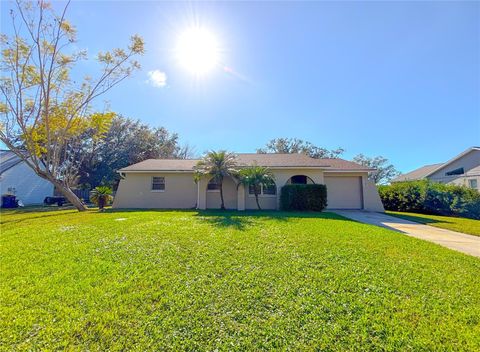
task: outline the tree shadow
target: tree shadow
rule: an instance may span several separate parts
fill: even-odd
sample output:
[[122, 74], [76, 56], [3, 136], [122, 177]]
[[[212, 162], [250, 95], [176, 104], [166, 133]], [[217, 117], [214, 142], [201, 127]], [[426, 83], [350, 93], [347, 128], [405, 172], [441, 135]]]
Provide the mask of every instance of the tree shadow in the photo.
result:
[[67, 207], [36, 207], [20, 208], [5, 210], [4, 208], [0, 213], [0, 224], [18, 223], [38, 218], [43, 218], [55, 216], [59, 217], [62, 216], [71, 215], [71, 212], [62, 212], [64, 211], [75, 210], [75, 208], [69, 206]]
[[428, 225], [429, 224], [439, 223], [452, 224], [453, 222], [442, 219], [442, 220], [438, 219], [434, 219], [422, 216], [422, 214], [414, 214], [416, 215], [408, 214], [388, 213], [387, 214], [389, 215], [406, 220], [424, 224]]
[[321, 219], [348, 221], [353, 221], [334, 213], [326, 212], [291, 212], [271, 210], [224, 211], [217, 210], [198, 210], [195, 215], [215, 226], [222, 227], [230, 227], [238, 229], [243, 229], [248, 226], [254, 226], [255, 222], [254, 219], [257, 218], [273, 220], [279, 222], [288, 222], [293, 220], [302, 218]]

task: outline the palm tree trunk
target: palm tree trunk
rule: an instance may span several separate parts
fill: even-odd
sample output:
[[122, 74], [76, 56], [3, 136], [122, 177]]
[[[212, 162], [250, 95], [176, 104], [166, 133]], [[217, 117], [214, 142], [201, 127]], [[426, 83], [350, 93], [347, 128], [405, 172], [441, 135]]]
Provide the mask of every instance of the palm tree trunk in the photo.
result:
[[258, 209], [258, 210], [262, 210], [261, 209], [259, 202], [258, 194], [256, 190], [255, 189], [254, 195], [255, 193], [255, 198]]
[[220, 189], [221, 205], [221, 210], [225, 210], [224, 200], [223, 193], [223, 179], [220, 183]]

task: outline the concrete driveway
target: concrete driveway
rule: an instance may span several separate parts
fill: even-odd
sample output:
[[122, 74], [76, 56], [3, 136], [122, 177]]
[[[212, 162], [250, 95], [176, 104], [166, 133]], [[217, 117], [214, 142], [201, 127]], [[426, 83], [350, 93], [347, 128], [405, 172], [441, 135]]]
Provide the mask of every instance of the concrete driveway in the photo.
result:
[[361, 211], [351, 210], [336, 210], [333, 212], [345, 217], [360, 222], [375, 225], [406, 234], [406, 235], [429, 241], [460, 252], [474, 256], [480, 257], [480, 237], [425, 225], [395, 217], [381, 213]]

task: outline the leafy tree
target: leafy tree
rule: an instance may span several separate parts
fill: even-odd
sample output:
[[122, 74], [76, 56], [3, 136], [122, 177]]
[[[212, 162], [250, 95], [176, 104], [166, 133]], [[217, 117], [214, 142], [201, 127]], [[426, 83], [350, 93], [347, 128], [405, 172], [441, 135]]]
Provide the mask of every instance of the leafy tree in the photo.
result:
[[133, 58], [144, 53], [143, 39], [136, 35], [131, 37], [131, 42], [126, 50], [119, 48], [99, 53], [97, 59], [101, 67], [100, 73], [96, 79], [89, 76], [79, 79], [72, 79], [72, 69], [78, 61], [88, 58], [85, 51], [75, 51], [76, 30], [65, 18], [69, 2], [63, 8], [60, 14], [56, 13], [48, 2], [41, 0], [35, 5], [29, 2], [17, 2], [16, 10], [11, 10], [12, 28], [12, 35], [1, 34], [0, 39], [2, 49], [0, 67], [2, 74], [0, 81], [0, 90], [2, 97], [0, 104], [0, 140], [41, 177], [48, 180], [80, 211], [87, 209], [70, 189], [71, 183], [75, 181], [79, 163], [72, 151], [78, 149], [84, 142], [81, 138], [85, 133], [93, 131], [94, 138], [99, 140], [108, 129], [109, 123], [113, 117], [113, 113], [92, 113], [92, 103], [94, 99], [105, 93], [128, 77], [141, 66]]
[[220, 151], [210, 151], [199, 161], [195, 167], [195, 173], [194, 180], [198, 181], [199, 177], [209, 177], [214, 179], [220, 186], [221, 208], [223, 210], [225, 209], [223, 193], [223, 181], [225, 177], [236, 177], [238, 170], [235, 154], [222, 150]]
[[381, 156], [373, 157], [368, 157], [362, 154], [360, 154], [354, 157], [353, 161], [364, 166], [377, 169], [369, 174], [369, 179], [373, 180], [377, 184], [385, 184], [400, 174], [393, 165], [389, 163], [388, 159]]
[[102, 211], [107, 204], [113, 200], [112, 193], [112, 189], [108, 187], [104, 186], [100, 186], [95, 188], [90, 192], [90, 200], [99, 207], [99, 210]]
[[275, 179], [273, 174], [269, 168], [256, 165], [254, 165], [244, 168], [239, 171], [238, 176], [240, 182], [248, 187], [253, 186], [255, 198], [258, 209], [261, 210], [258, 197], [261, 186], [266, 187], [271, 186], [275, 184]]
[[288, 154], [301, 153], [305, 154], [313, 158], [338, 158], [343, 154], [344, 150], [343, 148], [339, 148], [335, 150], [328, 150], [328, 149], [316, 146], [310, 142], [301, 139], [295, 138], [276, 138], [269, 141], [264, 148], [257, 149], [257, 153], [284, 153]]
[[82, 161], [79, 171], [80, 178], [78, 182], [88, 188], [103, 185], [114, 186], [120, 178], [116, 170], [147, 159], [172, 158], [187, 158], [193, 155], [191, 146], [180, 146], [178, 142], [178, 135], [170, 132], [164, 128], [152, 128], [138, 120], [134, 120], [117, 115], [113, 120], [109, 129], [102, 140], [94, 140], [88, 136], [83, 139], [90, 142], [83, 145], [81, 149], [77, 150], [77, 159]]

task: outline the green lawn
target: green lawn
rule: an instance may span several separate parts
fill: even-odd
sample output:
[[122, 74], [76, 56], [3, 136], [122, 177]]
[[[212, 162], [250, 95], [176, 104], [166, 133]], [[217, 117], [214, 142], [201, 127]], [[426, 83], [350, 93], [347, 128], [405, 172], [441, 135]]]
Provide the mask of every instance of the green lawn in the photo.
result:
[[401, 212], [387, 211], [388, 214], [412, 221], [437, 227], [474, 235], [480, 236], [480, 220], [477, 220], [465, 218], [444, 216], [432, 215], [428, 215], [415, 213]]
[[425, 350], [480, 351], [480, 260], [436, 245], [381, 228], [350, 221], [330, 213], [314, 214], [270, 212], [248, 213], [177, 211], [77, 212], [70, 210], [43, 212], [3, 212], [1, 218], [0, 253], [0, 350], [186, 350], [190, 351], [317, 350], [337, 351], [354, 350]]

